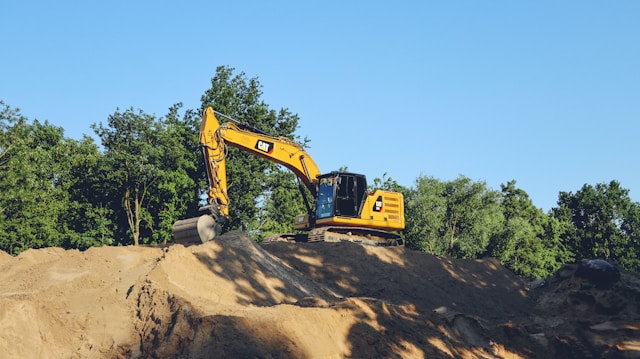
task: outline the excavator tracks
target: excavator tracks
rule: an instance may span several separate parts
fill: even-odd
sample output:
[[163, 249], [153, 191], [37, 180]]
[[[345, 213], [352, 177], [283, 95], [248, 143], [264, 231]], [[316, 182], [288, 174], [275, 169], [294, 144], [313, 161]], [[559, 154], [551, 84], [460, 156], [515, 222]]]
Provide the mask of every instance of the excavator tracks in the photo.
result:
[[279, 234], [266, 237], [262, 243], [266, 243], [282, 241], [295, 242], [340, 242], [345, 241], [352, 242], [364, 245], [377, 246], [403, 246], [404, 243], [401, 237], [393, 233], [368, 228], [352, 227], [326, 226], [312, 229], [308, 234]]
[[400, 246], [404, 244], [402, 240], [398, 235], [384, 231], [366, 228], [352, 227], [327, 226], [312, 229], [309, 233], [308, 238], [308, 242], [319, 242], [317, 241], [333, 242], [348, 241], [358, 243], [365, 245], [380, 246]]

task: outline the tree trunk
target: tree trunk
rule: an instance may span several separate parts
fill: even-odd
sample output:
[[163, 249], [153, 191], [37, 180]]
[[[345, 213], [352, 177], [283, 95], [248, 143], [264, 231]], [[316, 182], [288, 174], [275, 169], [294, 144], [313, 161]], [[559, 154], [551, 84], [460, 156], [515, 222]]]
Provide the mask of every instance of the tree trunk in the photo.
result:
[[131, 203], [132, 200], [131, 195], [131, 191], [127, 187], [123, 201], [123, 206], [125, 210], [130, 230], [131, 230], [133, 240], [135, 246], [139, 245], [139, 226], [140, 222], [139, 213], [139, 203], [137, 198], [133, 199], [135, 203], [134, 204], [134, 208], [132, 208]]

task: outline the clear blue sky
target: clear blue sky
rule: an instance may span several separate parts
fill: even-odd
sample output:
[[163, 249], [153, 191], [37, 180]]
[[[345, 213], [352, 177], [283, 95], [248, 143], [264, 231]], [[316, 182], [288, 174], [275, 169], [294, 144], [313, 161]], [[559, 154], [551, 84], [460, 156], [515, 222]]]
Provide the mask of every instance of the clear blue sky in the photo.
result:
[[640, 200], [640, 1], [302, 1], [24, 1], [3, 1], [0, 5], [0, 30], [3, 54], [0, 58], [0, 99], [26, 116], [63, 127], [67, 137], [81, 138], [82, 134], [94, 135], [89, 124], [103, 122], [117, 109], [133, 108], [161, 117], [173, 103], [183, 102], [186, 108], [199, 108], [201, 95], [209, 88], [217, 66], [227, 65], [258, 79], [263, 86], [263, 99], [273, 110], [285, 107], [301, 116], [299, 135], [312, 139], [310, 152], [322, 170], [327, 172], [343, 166], [372, 178], [386, 174], [409, 188], [420, 175], [452, 180], [462, 174], [499, 191], [501, 184], [514, 179], [545, 212], [556, 205], [559, 191], [577, 192], [582, 186], [618, 180], [634, 201]]

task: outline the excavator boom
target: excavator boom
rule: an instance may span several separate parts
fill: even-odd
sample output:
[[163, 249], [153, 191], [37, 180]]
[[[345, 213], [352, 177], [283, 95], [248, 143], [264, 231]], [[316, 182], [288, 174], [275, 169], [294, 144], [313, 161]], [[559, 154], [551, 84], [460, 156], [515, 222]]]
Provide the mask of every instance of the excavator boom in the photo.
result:
[[[216, 161], [220, 156], [224, 157], [224, 146], [227, 144], [285, 166], [299, 178], [311, 192], [315, 194], [316, 188], [316, 178], [320, 173], [319, 168], [310, 156], [300, 144], [285, 137], [275, 137], [255, 129], [244, 129], [242, 124], [223, 114], [216, 112], [210, 107], [205, 110], [200, 131], [200, 144], [205, 148], [211, 148], [209, 155], [213, 154], [212, 160]], [[215, 115], [228, 119], [228, 121], [221, 125]]]

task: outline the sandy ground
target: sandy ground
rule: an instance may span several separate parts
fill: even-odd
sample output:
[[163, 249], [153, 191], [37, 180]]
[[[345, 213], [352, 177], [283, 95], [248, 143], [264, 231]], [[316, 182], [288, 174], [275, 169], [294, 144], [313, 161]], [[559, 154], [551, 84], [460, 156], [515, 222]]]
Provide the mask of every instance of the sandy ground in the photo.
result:
[[491, 259], [469, 261], [436, 257], [399, 247], [371, 247], [348, 243], [273, 243], [258, 245], [237, 231], [203, 245], [158, 247], [103, 247], [80, 251], [51, 248], [27, 251], [14, 258], [0, 251], [0, 358], [476, 358], [640, 358], [640, 279], [625, 273], [612, 288], [598, 289], [574, 275], [576, 266], [568, 265], [543, 283], [528, 284]]

